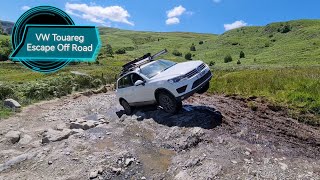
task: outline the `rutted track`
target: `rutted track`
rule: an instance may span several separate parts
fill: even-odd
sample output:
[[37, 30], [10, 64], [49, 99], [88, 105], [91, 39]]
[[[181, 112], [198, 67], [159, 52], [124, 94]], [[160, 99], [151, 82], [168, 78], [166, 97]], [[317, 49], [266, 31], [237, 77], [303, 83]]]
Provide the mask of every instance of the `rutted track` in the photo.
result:
[[[255, 99], [258, 109], [254, 112], [248, 107], [245, 99], [220, 96], [196, 95], [184, 102], [183, 110], [175, 115], [169, 115], [156, 107], [136, 109], [134, 116], [124, 116], [113, 92], [106, 94], [100, 94], [89, 96], [78, 96], [74, 95], [29, 106], [13, 117], [0, 121], [0, 179], [86, 179], [90, 177], [104, 179], [162, 179], [206, 179], [210, 178], [231, 179], [261, 178], [296, 179], [317, 179], [320, 174], [320, 128], [306, 125], [287, 117], [283, 111], [275, 112], [269, 109], [267, 105]], [[5, 135], [12, 129], [20, 132], [20, 141], [14, 144]], [[86, 130], [74, 130], [78, 126]], [[32, 140], [25, 141], [29, 135]]]

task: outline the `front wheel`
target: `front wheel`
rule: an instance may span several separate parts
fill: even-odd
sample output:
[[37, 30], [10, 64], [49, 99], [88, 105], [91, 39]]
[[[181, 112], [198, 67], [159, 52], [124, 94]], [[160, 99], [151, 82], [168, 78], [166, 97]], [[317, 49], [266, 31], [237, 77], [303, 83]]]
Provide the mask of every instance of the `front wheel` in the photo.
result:
[[162, 92], [160, 92], [158, 97], [158, 101], [159, 105], [163, 108], [163, 110], [169, 113], [173, 114], [177, 112], [181, 109], [182, 105], [182, 103], [181, 101], [177, 101], [175, 97], [168, 93]]
[[129, 105], [129, 104], [126, 100], [122, 99], [120, 102], [121, 105], [124, 109], [126, 115], [131, 115], [133, 111], [133, 107]]

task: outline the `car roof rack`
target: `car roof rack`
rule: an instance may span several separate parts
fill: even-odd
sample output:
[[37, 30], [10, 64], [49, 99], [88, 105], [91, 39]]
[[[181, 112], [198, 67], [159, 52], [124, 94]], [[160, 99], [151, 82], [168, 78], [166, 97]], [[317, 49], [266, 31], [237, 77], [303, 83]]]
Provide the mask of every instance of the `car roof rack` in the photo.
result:
[[150, 54], [152, 53], [148, 53], [139, 58], [137, 58], [129, 62], [122, 66], [123, 69], [122, 70], [120, 76], [121, 76], [127, 73], [128, 72], [132, 71], [136, 68], [141, 66], [152, 61], [159, 56], [167, 53], [168, 52], [167, 49], [165, 49], [153, 55]]

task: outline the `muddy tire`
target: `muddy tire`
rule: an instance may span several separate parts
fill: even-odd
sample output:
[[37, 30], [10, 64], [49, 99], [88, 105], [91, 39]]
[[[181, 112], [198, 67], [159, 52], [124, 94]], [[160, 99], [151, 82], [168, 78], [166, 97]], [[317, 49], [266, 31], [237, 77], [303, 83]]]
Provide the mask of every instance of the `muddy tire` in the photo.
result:
[[181, 101], [177, 101], [175, 97], [170, 94], [166, 92], [160, 92], [158, 95], [158, 102], [159, 104], [163, 109], [165, 111], [172, 114], [176, 113], [180, 110], [182, 106], [182, 102]]
[[209, 89], [210, 83], [209, 82], [205, 84], [197, 93], [199, 94], [203, 94], [204, 93]]
[[122, 99], [120, 102], [121, 105], [124, 109], [126, 115], [131, 115], [133, 111], [133, 107], [129, 105], [129, 104], [126, 100]]

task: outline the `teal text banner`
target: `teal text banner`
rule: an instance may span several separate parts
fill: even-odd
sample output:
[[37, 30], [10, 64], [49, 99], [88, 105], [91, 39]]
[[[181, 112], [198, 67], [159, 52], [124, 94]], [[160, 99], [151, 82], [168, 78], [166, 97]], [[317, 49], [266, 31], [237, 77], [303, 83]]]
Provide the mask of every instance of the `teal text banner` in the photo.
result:
[[35, 60], [40, 61], [67, 61], [65, 60], [84, 61], [88, 62], [94, 61], [99, 51], [101, 45], [99, 37], [99, 33], [97, 28], [93, 26], [85, 26], [63, 25], [27, 25], [24, 32], [23, 39], [19, 45], [11, 55], [12, 60], [33, 61]]

